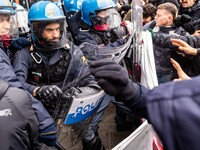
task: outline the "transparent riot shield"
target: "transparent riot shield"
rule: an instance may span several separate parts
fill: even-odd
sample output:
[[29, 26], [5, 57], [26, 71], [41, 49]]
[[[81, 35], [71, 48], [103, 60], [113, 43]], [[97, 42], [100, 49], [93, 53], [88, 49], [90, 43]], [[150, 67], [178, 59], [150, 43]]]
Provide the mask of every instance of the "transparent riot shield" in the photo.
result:
[[135, 81], [140, 82], [141, 74], [141, 61], [142, 43], [142, 29], [143, 11], [142, 7], [141, 0], [134, 0], [132, 3], [132, 12], [133, 12], [131, 16], [132, 16], [131, 21], [133, 24], [133, 41], [132, 57], [132, 61], [133, 65], [132, 66], [132, 76], [135, 77]]
[[[92, 82], [92, 83], [87, 86], [82, 87], [81, 85], [80, 87], [80, 82], [91, 75], [89, 70], [83, 73], [84, 69], [82, 67], [79, 74], [74, 80], [70, 81], [67, 77], [68, 77], [68, 73], [66, 73], [66, 76], [62, 84], [62, 88], [61, 88], [63, 92], [59, 97], [56, 104], [53, 114], [53, 118], [57, 126], [57, 133], [58, 138], [57, 145], [56, 144], [57, 149], [70, 149], [75, 149], [80, 148], [80, 145], [82, 145], [82, 140], [85, 136], [85, 133], [88, 132], [88, 128], [90, 127], [91, 122], [103, 99], [105, 95], [104, 91], [96, 84]], [[84, 65], [81, 66], [84, 67]]]
[[80, 77], [79, 80], [76, 80], [68, 84], [67, 90], [61, 95], [57, 104], [54, 112], [53, 117], [57, 125], [58, 133], [58, 142], [59, 146], [68, 149], [76, 149], [76, 145], [81, 144], [81, 141], [86, 132], [89, 127], [93, 117], [95, 115], [96, 111], [100, 105], [103, 98], [105, 94], [103, 90], [100, 87], [96, 86], [80, 87], [76, 86], [80, 80], [89, 75], [89, 73], [87, 73]]
[[91, 61], [103, 59], [107, 59], [117, 61], [115, 62], [120, 63], [124, 58], [131, 45], [132, 41], [132, 35], [126, 35], [128, 36], [123, 39], [121, 39], [111, 44], [109, 44], [105, 46], [100, 46], [89, 43], [86, 42], [81, 44], [80, 47], [84, 54], [87, 59]]

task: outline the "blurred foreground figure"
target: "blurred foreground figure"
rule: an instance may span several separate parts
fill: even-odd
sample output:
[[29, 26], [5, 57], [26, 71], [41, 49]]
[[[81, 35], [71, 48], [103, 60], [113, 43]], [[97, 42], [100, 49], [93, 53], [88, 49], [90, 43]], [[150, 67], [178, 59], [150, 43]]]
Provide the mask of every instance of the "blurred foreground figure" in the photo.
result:
[[12, 82], [12, 84], [16, 84], [15, 76], [10, 63], [9, 64], [9, 59], [6, 54], [10, 54], [6, 49], [8, 46], [10, 40], [18, 37], [18, 27], [15, 31], [16, 23], [15, 25], [16, 17], [16, 12], [15, 10], [8, 1], [4, 0], [5, 1], [1, 1], [0, 8], [0, 69], [1, 73], [0, 78], [0, 130], [1, 134], [0, 137], [1, 145], [0, 149], [3, 150], [15, 149], [17, 150], [28, 149], [32, 149], [35, 138], [36, 139], [38, 131], [38, 123], [32, 105], [31, 97], [27, 93], [27, 92], [23, 90], [16, 87], [11, 87], [11, 84], [4, 81]]
[[138, 83], [134, 83], [129, 79], [127, 71], [122, 67], [118, 64], [112, 61], [106, 60], [102, 60], [96, 61], [90, 63], [92, 73], [95, 77], [99, 85], [104, 89], [107, 94], [115, 96], [116, 100], [121, 100], [127, 106], [135, 113], [141, 117], [144, 117], [148, 119], [149, 123], [151, 123], [161, 140], [164, 146], [164, 149], [179, 150], [199, 150], [199, 146], [200, 130], [199, 131], [200, 117], [199, 115], [200, 111], [200, 77], [196, 77], [191, 80], [186, 80], [175, 82], [171, 82], [163, 84], [151, 90], [148, 89]]

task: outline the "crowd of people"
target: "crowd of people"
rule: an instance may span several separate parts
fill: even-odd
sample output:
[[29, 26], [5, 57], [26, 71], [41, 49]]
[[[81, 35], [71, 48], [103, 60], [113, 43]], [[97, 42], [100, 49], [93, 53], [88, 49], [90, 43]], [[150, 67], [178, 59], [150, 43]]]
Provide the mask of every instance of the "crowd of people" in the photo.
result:
[[[134, 31], [133, 27], [134, 17], [133, 1], [129, 0], [63, 0], [62, 2], [40, 1], [33, 3], [28, 11], [18, 4], [12, 3], [8, 0], [1, 0], [0, 5], [0, 92], [1, 97], [0, 114], [0, 141], [2, 150], [17, 149], [27, 149], [38, 150], [44, 147], [56, 147], [58, 137], [55, 113], [60, 98], [64, 102], [67, 95], [71, 94], [80, 87], [102, 88], [106, 93], [99, 107], [90, 123], [81, 136], [83, 150], [104, 150], [105, 148], [98, 134], [98, 124], [103, 118], [103, 113], [111, 102], [116, 106], [116, 115], [115, 119], [117, 131], [134, 130], [142, 123], [140, 118], [145, 118], [153, 126], [166, 150], [199, 150], [198, 140], [200, 136], [198, 125], [200, 121], [199, 114], [200, 110], [199, 99], [200, 90], [199, 86], [200, 60], [200, 0], [138, 0], [141, 5], [143, 18], [141, 23], [143, 31], [151, 32], [156, 73], [159, 85], [153, 89], [149, 89], [136, 80], [135, 62], [133, 58], [134, 44]], [[69, 87], [70, 83], [81, 78], [74, 88]], [[89, 75], [82, 78], [85, 74]]]

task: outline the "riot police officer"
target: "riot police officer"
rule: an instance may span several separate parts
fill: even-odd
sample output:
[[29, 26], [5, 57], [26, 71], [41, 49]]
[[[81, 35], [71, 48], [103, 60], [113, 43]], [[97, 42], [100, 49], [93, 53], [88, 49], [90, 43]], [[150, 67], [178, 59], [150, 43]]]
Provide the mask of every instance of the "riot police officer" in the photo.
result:
[[82, 3], [81, 12], [80, 31], [78, 35], [77, 36], [77, 41], [78, 45], [79, 45], [84, 42], [88, 42], [97, 45], [103, 45], [105, 46], [118, 40], [123, 38], [123, 36], [127, 35], [129, 31], [128, 32], [127, 26], [127, 22], [122, 21], [120, 15], [115, 8], [116, 4], [111, 0], [105, 2], [105, 3], [101, 0], [94, 0], [92, 1], [85, 1]]
[[[15, 54], [13, 66], [17, 77], [27, 91], [35, 97], [42, 101], [43, 104], [50, 114], [53, 115], [58, 100], [60, 95], [66, 91], [62, 90], [72, 81], [82, 76], [83, 74], [88, 73], [88, 66], [85, 61], [85, 58], [79, 48], [71, 43], [66, 37], [66, 19], [63, 13], [60, 8], [53, 3], [48, 1], [41, 1], [32, 5], [29, 11], [28, 16], [31, 32], [32, 45], [30, 47], [23, 49], [19, 51]], [[84, 86], [88, 86], [95, 83], [94, 79], [90, 74], [89, 76], [80, 81], [79, 84], [80, 87]]]
[[68, 30], [72, 35], [75, 45], [76, 43], [76, 38], [79, 32], [79, 26], [81, 18], [81, 7], [83, 0], [73, 0], [75, 1], [68, 0], [64, 0], [64, 8], [67, 15], [67, 20], [68, 26]]
[[[8, 83], [10, 85], [9, 86], [18, 88], [23, 89], [22, 85], [21, 85], [17, 79], [14, 71], [10, 62], [12, 59], [12, 54], [9, 48], [11, 42], [18, 39], [18, 29], [17, 18], [16, 14], [15, 7], [11, 6], [11, 3], [7, 0], [3, 0], [2, 2], [1, 0], [0, 19], [1, 17], [0, 26], [1, 26], [0, 31], [0, 52], [1, 58], [0, 62], [2, 67], [1, 68], [2, 74], [1, 72], [0, 80], [2, 80]], [[31, 96], [32, 104], [32, 108], [33, 106], [38, 121], [39, 123], [39, 133], [52, 131], [50, 132], [52, 133], [56, 133], [56, 129], [52, 118], [49, 114], [44, 108], [42, 104], [37, 100]], [[55, 134], [51, 134], [50, 136], [39, 136], [40, 138], [50, 144], [55, 143], [56, 139], [56, 138]], [[20, 93], [20, 90], [13, 90], [15, 91], [19, 91]], [[21, 104], [23, 104], [23, 100], [21, 102]], [[22, 100], [24, 97], [22, 95]], [[37, 130], [34, 131], [37, 133]], [[23, 90], [21, 93], [23, 94]], [[18, 96], [16, 96], [17, 100]], [[32, 115], [30, 115], [31, 119]], [[28, 98], [27, 101], [28, 103]], [[14, 99], [13, 102], [15, 101]], [[21, 108], [20, 104], [19, 105]], [[26, 109], [28, 108], [23, 108]]]
[[[121, 17], [115, 8], [117, 4], [110, 0], [106, 1], [100, 0], [85, 0], [82, 4], [81, 11], [81, 15], [80, 30], [77, 36], [77, 43], [81, 45], [80, 47], [85, 47], [86, 43], [93, 45], [94, 49], [90, 48], [91, 51], [87, 50], [88, 49], [84, 50], [84, 55], [89, 59], [93, 59], [96, 54], [97, 55], [95, 59], [100, 59], [102, 58], [101, 54], [108, 58], [112, 58], [112, 56], [119, 56], [120, 60], [117, 62], [121, 62], [123, 58], [123, 52], [127, 53], [127, 48], [130, 44], [127, 46], [128, 37], [130, 36], [131, 30], [129, 30], [128, 23], [124, 21], [122, 21]], [[98, 122], [101, 120], [103, 112], [110, 102], [113, 102], [117, 107], [116, 115], [115, 119], [117, 126], [117, 131], [133, 130], [141, 123], [139, 118], [135, 116], [130, 116], [135, 118], [135, 123], [127, 121], [127, 113], [131, 112], [128, 108], [121, 103], [115, 101], [114, 97], [106, 95], [99, 109], [98, 113], [92, 123], [93, 132], [97, 132]], [[91, 56], [94, 57], [90, 58], [91, 54], [95, 54]], [[99, 48], [99, 52], [95, 51]]]
[[[10, 31], [14, 28], [16, 24], [10, 24], [11, 20], [16, 18], [16, 14], [14, 8], [10, 5], [1, 5], [0, 14], [0, 64], [1, 68], [0, 85], [0, 98], [1, 96], [0, 103], [0, 129], [1, 134], [0, 138], [2, 145], [0, 149], [4, 150], [9, 149], [30, 149], [34, 146], [33, 143], [37, 136], [38, 130], [38, 123], [32, 107], [31, 97], [23, 90], [18, 88], [17, 84], [19, 84], [17, 81], [13, 70], [8, 57], [6, 54], [8, 45], [10, 40], [15, 37]], [[13, 93], [17, 93], [16, 95]]]

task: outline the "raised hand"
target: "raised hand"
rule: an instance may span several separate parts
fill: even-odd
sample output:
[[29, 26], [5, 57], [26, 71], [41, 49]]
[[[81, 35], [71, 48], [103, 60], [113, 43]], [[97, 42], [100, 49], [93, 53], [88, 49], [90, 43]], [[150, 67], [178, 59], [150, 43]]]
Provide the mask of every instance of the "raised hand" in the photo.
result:
[[178, 81], [183, 80], [191, 79], [182, 69], [179, 63], [175, 61], [175, 60], [171, 58], [171, 60], [170, 58], [171, 62], [176, 70], [179, 78], [178, 79], [174, 79], [174, 81]]
[[184, 41], [179, 39], [170, 39], [170, 40], [175, 47], [176, 45], [179, 49], [181, 51], [186, 54], [191, 55], [195, 55], [193, 56], [197, 55], [197, 49], [196, 49], [192, 47]]

